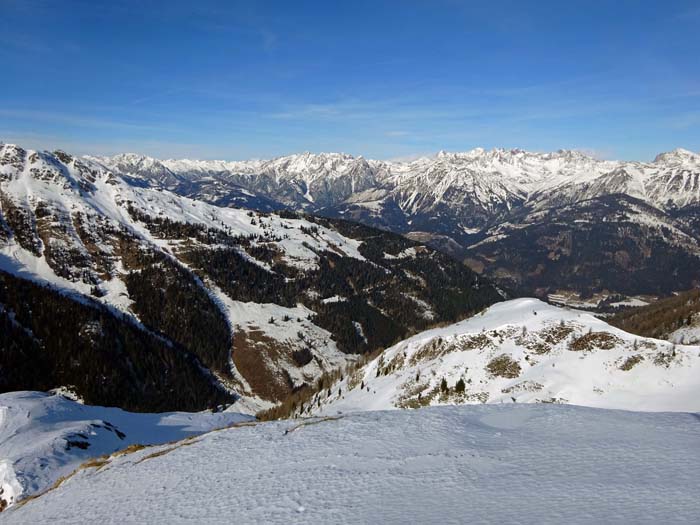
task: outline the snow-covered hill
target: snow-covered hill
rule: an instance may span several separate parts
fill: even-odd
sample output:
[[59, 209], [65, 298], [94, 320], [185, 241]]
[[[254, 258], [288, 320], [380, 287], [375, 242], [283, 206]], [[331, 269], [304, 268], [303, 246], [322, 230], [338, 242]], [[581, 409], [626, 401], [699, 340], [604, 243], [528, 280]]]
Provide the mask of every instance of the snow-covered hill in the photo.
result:
[[700, 346], [675, 345], [670, 342], [634, 336], [616, 328], [589, 314], [553, 306], [534, 299], [517, 299], [494, 305], [478, 315], [457, 324], [420, 333], [390, 348], [328, 389], [317, 393], [302, 410], [306, 413], [328, 415], [363, 410], [378, 410], [447, 404], [512, 403], [565, 403], [595, 407], [637, 410], [700, 411]]
[[136, 451], [84, 466], [54, 489], [22, 505], [17, 505], [2, 513], [2, 523], [192, 523], [434, 523], [694, 523], [700, 520], [700, 503], [694, 489], [700, 481], [700, 427], [697, 414], [639, 413], [553, 405], [431, 407], [413, 411], [375, 412], [349, 415], [338, 418], [263, 423], [215, 432], [186, 441]]

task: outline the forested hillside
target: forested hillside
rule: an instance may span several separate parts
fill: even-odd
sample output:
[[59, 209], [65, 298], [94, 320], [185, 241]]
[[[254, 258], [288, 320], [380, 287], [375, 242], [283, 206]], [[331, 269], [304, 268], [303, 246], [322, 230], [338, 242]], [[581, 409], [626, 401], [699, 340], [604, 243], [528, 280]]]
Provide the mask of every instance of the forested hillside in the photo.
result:
[[[692, 344], [697, 342], [696, 338], [700, 333], [700, 289], [694, 289], [666, 298], [645, 306], [624, 311], [606, 319], [611, 324], [624, 330], [641, 336], [661, 338], [683, 343]], [[693, 329], [697, 330], [698, 334], [691, 333]]]

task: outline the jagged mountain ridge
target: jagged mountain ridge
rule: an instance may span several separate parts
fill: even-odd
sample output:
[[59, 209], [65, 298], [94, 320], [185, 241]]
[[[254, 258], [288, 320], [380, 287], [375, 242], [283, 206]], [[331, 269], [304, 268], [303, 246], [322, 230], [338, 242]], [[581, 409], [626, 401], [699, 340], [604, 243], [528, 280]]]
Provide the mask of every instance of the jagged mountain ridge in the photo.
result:
[[[50, 321], [50, 313], [39, 312], [37, 305], [65, 300], [105, 306], [104, 323], [124, 321], [185, 352], [197, 365], [186, 370], [249, 404], [250, 410], [277, 402], [294, 389], [314, 380], [318, 375], [355, 359], [357, 354], [384, 347], [430, 324], [457, 319], [503, 297], [495, 287], [448, 257], [399, 236], [342, 221], [302, 216], [292, 212], [274, 214], [218, 207], [181, 196], [131, 176], [123, 176], [94, 161], [60, 152], [37, 152], [10, 145], [0, 147], [0, 270], [10, 274], [0, 313], [8, 326], [36, 337], [38, 346], [49, 343], [33, 329], [39, 318]], [[88, 383], [45, 385], [26, 369], [25, 385], [12, 383], [12, 389], [73, 386], [92, 403], [122, 404], [111, 380], [99, 385], [87, 374], [75, 373], [67, 345], [58, 345], [62, 367], [53, 362], [46, 366], [58, 370], [56, 379]], [[145, 385], [137, 374], [130, 381], [129, 406], [132, 410], [202, 408], [221, 401], [220, 396], [196, 396], [187, 403], [174, 397], [149, 400], [149, 405], [139, 405], [136, 392]], [[90, 336], [101, 336], [101, 320], [91, 319], [88, 327], [76, 329], [79, 347], [91, 348]], [[18, 294], [17, 277], [52, 285], [53, 290], [34, 289]], [[129, 357], [140, 353], [126, 353], [116, 356], [123, 370], [130, 370]], [[162, 366], [149, 362], [149, 372]], [[14, 353], [28, 350], [14, 345]]]
[[[220, 205], [267, 209], [286, 207], [333, 217], [341, 217], [396, 232], [449, 253], [503, 285], [530, 296], [567, 295], [604, 298], [617, 294], [663, 295], [700, 284], [700, 274], [685, 269], [700, 265], [695, 247], [700, 240], [700, 155], [680, 148], [657, 156], [653, 162], [600, 161], [577, 151], [563, 150], [551, 153], [479, 148], [465, 153], [442, 153], [408, 162], [375, 161], [338, 153], [293, 155], [266, 161], [235, 162], [176, 160], [158, 160], [130, 155], [95, 160], [144, 184], [165, 185], [175, 192]], [[598, 260], [585, 248], [546, 250], [557, 239], [588, 239], [606, 253]], [[634, 281], [630, 286], [620, 285], [614, 273], [627, 272]], [[561, 277], [572, 271], [580, 273], [577, 285], [562, 282]], [[683, 282], [675, 285], [666, 277], [683, 274]], [[595, 208], [606, 210], [600, 217], [590, 211]], [[528, 248], [524, 256], [517, 251], [522, 244]], [[608, 271], [608, 262], [612, 260], [614, 271]]]
[[573, 200], [623, 192], [662, 208], [671, 204], [679, 208], [700, 200], [700, 155], [681, 149], [658, 155], [653, 162], [601, 161], [576, 151], [562, 150], [552, 153], [534, 153], [521, 150], [494, 149], [489, 151], [478, 148], [465, 153], [439, 153], [433, 158], [424, 157], [410, 162], [376, 161], [340, 153], [300, 154], [263, 161], [230, 162], [189, 160], [160, 160], [132, 154], [94, 159], [118, 172], [135, 176], [173, 189], [210, 176], [212, 182], [242, 184], [250, 191], [259, 191], [283, 204], [314, 208], [338, 206], [342, 204], [367, 205], [389, 199], [395, 199], [406, 214], [429, 210], [440, 203], [452, 203], [455, 192], [462, 200], [466, 197], [485, 211], [493, 211], [502, 206], [509, 209], [521, 203], [530, 202], [546, 205], [551, 203], [546, 193], [556, 192], [554, 203], [566, 198]]

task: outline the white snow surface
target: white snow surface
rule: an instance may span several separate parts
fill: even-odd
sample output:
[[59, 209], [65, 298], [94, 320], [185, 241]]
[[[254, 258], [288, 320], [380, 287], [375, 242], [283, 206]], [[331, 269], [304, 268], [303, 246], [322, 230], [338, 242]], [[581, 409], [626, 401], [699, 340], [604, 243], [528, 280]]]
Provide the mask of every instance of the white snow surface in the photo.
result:
[[348, 415], [334, 420], [279, 421], [212, 432], [178, 445], [156, 447], [117, 457], [101, 468], [85, 468], [45, 495], [4, 512], [0, 521], [7, 524], [130, 523], [168, 524], [191, 523], [494, 523], [699, 523], [700, 503], [695, 489], [700, 481], [700, 415], [684, 413], [639, 413], [557, 405], [435, 407], [409, 411], [371, 412]]
[[700, 314], [695, 314], [693, 317], [692, 324], [688, 326], [684, 326], [670, 333], [666, 338], [668, 340], [676, 343], [693, 344], [700, 344]]
[[[480, 314], [456, 324], [422, 332], [393, 346], [333, 386], [331, 397], [324, 392], [316, 395], [307, 407], [311, 414], [326, 415], [365, 410], [381, 410], [412, 407], [420, 400], [423, 404], [518, 403], [566, 403], [604, 408], [649, 411], [700, 411], [700, 346], [674, 345], [670, 342], [636, 336], [618, 329], [587, 313], [553, 306], [536, 299], [517, 299], [495, 304]], [[489, 368], [493, 360], [504, 357], [519, 367], [508, 377], [493, 374]], [[593, 337], [590, 348], [572, 351], [574, 340]], [[461, 378], [465, 383], [465, 394], [457, 394], [454, 387]], [[439, 393], [443, 377], [450, 391], [446, 396]]]
[[[126, 412], [120, 409], [83, 405], [60, 395], [52, 395], [39, 392], [9, 392], [0, 395], [0, 497], [11, 504], [28, 495], [44, 492], [60, 477], [69, 474], [87, 459], [114, 452], [133, 444], [158, 444], [180, 439], [255, 418], [233, 412], [207, 412], [195, 413], [177, 412], [154, 414]], [[89, 444], [86, 449], [69, 443], [69, 442]]]

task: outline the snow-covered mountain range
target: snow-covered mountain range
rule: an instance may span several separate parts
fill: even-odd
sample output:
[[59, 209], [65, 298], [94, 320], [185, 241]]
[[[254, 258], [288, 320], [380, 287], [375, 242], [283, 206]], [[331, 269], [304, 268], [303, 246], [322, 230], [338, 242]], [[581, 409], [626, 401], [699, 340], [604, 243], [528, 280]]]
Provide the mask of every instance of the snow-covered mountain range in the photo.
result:
[[[465, 153], [442, 153], [408, 162], [375, 161], [339, 153], [293, 155], [266, 161], [233, 162], [182, 160], [161, 160], [130, 154], [93, 159], [139, 184], [166, 188], [183, 195], [219, 205], [269, 210], [284, 207], [332, 217], [341, 217], [390, 230], [431, 245], [465, 260], [471, 268], [523, 293], [545, 297], [549, 294], [574, 293], [580, 295], [662, 295], [700, 283], [700, 275], [685, 268], [699, 266], [697, 245], [700, 239], [700, 155], [680, 148], [657, 156], [653, 162], [598, 160], [576, 151], [564, 150], [548, 153], [498, 149], [487, 151], [479, 148]], [[578, 270], [587, 284], [572, 283], [567, 287], [556, 274], [561, 269], [566, 275]], [[684, 274], [684, 281], [675, 288], [668, 282], [659, 283], [659, 276]], [[679, 266], [665, 267], [655, 255], [670, 252], [668, 259], [679, 260]], [[586, 244], [602, 244], [603, 257], [587, 255]], [[523, 242], [532, 248], [514, 263], [509, 254], [520, 249]], [[620, 275], [634, 275], [634, 283], [621, 283]], [[607, 210], [590, 212], [601, 206]]]
[[[449, 257], [402, 237], [338, 220], [303, 217], [291, 212], [273, 214], [213, 206], [133, 179], [93, 161], [60, 152], [29, 151], [14, 145], [0, 146], [0, 272], [0, 316], [13, 370], [0, 369], [0, 387], [4, 390], [73, 386], [87, 402], [141, 410], [201, 409], [237, 397], [248, 411], [275, 403], [300, 386], [312, 382], [322, 373], [353, 361], [358, 354], [389, 345], [418, 330], [439, 322], [452, 322], [504, 297], [498, 289]], [[205, 389], [214, 384], [216, 393]]]
[[[464, 153], [441, 153], [409, 162], [375, 161], [340, 153], [300, 154], [264, 161], [233, 162], [188, 160], [158, 160], [146, 156], [127, 154], [93, 159], [115, 171], [176, 190], [192, 184], [200, 188], [236, 184], [276, 200], [282, 205], [314, 209], [352, 204], [370, 209], [382, 207], [393, 201], [409, 220], [415, 214], [436, 211], [442, 206], [450, 208], [468, 203], [483, 213], [484, 217], [464, 217], [464, 228], [480, 228], [496, 211], [511, 209], [524, 203], [534, 203], [539, 207], [623, 192], [660, 208], [671, 206], [681, 207], [700, 202], [700, 155], [683, 149], [661, 154], [652, 162], [602, 161], [576, 151], [562, 150], [552, 153], [534, 153], [521, 150], [494, 149], [489, 151], [478, 148]], [[216, 192], [211, 192], [210, 199], [216, 199]]]
[[[593, 275], [602, 290], [612, 281], [632, 295], [636, 282], [656, 283], [658, 293], [692, 284], [699, 277], [696, 206], [687, 175], [671, 202], [658, 201], [651, 164], [689, 166], [694, 156], [679, 151], [632, 170], [567, 151], [546, 155], [499, 151], [446, 154], [405, 164], [368, 161], [343, 155], [302, 156], [246, 163], [159, 161], [128, 155], [98, 160], [4, 145], [0, 146], [0, 391], [59, 389], [59, 394], [15, 392], [0, 395], [0, 508], [7, 523], [70, 522], [85, 518], [127, 521], [221, 521], [235, 514], [240, 521], [335, 521], [349, 512], [362, 521], [430, 521], [437, 503], [445, 520], [512, 521], [520, 518], [524, 500], [533, 518], [599, 521], [612, 515], [628, 521], [659, 520], [670, 513], [692, 522], [700, 509], [687, 487], [696, 483], [697, 415], [608, 411], [562, 404], [645, 411], [697, 412], [700, 395], [700, 347], [632, 335], [587, 313], [528, 299], [507, 300], [507, 293], [454, 258], [399, 235], [337, 218], [354, 218], [421, 239], [471, 239], [461, 253], [481, 273], [503, 277], [521, 274], [546, 291], [587, 290]], [[266, 423], [238, 413], [289, 406], [295, 420]], [[217, 412], [136, 414], [109, 405], [142, 412], [217, 407]], [[282, 496], [269, 504], [269, 480], [278, 481]], [[347, 485], [348, 475], [373, 482]], [[458, 164], [463, 175], [446, 176]], [[408, 182], [422, 190], [408, 194]]]

